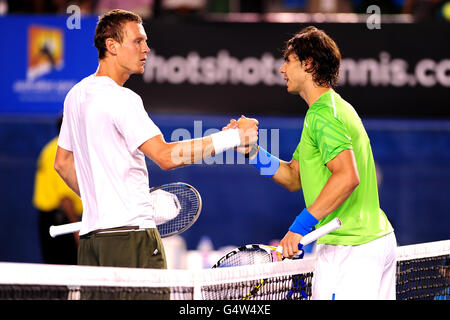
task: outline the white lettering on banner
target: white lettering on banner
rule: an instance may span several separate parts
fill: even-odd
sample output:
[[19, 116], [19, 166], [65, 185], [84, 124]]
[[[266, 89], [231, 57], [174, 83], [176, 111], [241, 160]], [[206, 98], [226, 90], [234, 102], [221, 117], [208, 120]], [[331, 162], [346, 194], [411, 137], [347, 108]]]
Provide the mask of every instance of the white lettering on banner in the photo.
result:
[[16, 93], [19, 101], [28, 102], [48, 102], [63, 101], [66, 94], [78, 81], [69, 79], [67, 80], [39, 80], [35, 81], [25, 80], [18, 80], [14, 82], [12, 88], [14, 93]]
[[[194, 51], [189, 52], [186, 57], [180, 56], [172, 56], [167, 58], [157, 55], [153, 49], [149, 57], [149, 63], [146, 68], [142, 79], [147, 82], [178, 84], [185, 83], [196, 85], [237, 85], [241, 84], [249, 86], [259, 85], [274, 86], [284, 86], [285, 82], [279, 70], [284, 60], [280, 58], [276, 58], [270, 53], [264, 53], [259, 57], [246, 57], [241, 60], [230, 55], [227, 50], [219, 50], [216, 56], [201, 57], [198, 52]], [[413, 72], [409, 73], [410, 66], [405, 59], [397, 58], [392, 59], [388, 52], [382, 51], [377, 58], [358, 59], [348, 58], [342, 58], [339, 81], [339, 86], [390, 86], [394, 87], [413, 86], [433, 87], [437, 86], [450, 87], [450, 58], [439, 61], [427, 58], [419, 60], [413, 68]]]
[[404, 59], [396, 58], [391, 60], [390, 54], [386, 52], [381, 52], [378, 59], [371, 58], [355, 60], [350, 58], [342, 59], [340, 72], [339, 83], [340, 86], [391, 86], [395, 87], [412, 86], [434, 87], [439, 85], [445, 87], [450, 87], [450, 59], [444, 59], [440, 61], [436, 61], [432, 59], [425, 59], [419, 60], [413, 69], [413, 74], [408, 72], [409, 66], [408, 62]]
[[152, 50], [150, 54], [149, 61], [144, 73], [143, 78], [145, 82], [150, 82], [178, 84], [185, 82], [195, 85], [202, 84], [208, 85], [223, 84], [242, 84], [251, 86], [259, 84], [272, 85], [283, 85], [284, 81], [279, 69], [283, 63], [283, 59], [275, 59], [271, 53], [264, 53], [261, 58], [251, 57], [247, 57], [241, 60], [232, 56], [225, 50], [219, 51], [216, 57], [210, 56], [206, 57], [202, 57], [196, 52], [190, 52], [187, 57], [177, 56], [166, 58], [159, 56]]

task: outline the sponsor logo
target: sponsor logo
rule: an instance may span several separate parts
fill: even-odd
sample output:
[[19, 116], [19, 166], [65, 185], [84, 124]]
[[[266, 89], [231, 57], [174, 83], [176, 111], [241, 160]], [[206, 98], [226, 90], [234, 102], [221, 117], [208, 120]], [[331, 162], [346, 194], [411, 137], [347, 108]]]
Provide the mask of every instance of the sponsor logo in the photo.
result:
[[25, 61], [26, 65], [26, 79], [20, 79], [13, 82], [13, 91], [21, 102], [56, 102], [63, 101], [68, 91], [75, 85], [76, 81], [72, 79], [45, 79], [46, 76], [54, 76], [59, 72], [63, 71], [65, 64], [65, 50], [64, 29], [62, 28], [37, 25], [30, 25], [28, 29], [27, 46], [27, 56]]

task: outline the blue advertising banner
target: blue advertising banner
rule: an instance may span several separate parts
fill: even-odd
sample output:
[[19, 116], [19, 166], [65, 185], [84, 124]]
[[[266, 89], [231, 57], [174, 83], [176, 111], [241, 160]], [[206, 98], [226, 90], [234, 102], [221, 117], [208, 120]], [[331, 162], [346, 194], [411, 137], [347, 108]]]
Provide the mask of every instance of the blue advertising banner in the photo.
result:
[[0, 69], [2, 70], [0, 78], [0, 109], [1, 113], [22, 114], [28, 113], [53, 114], [62, 112], [64, 97], [74, 84], [95, 71], [98, 64], [96, 51], [93, 42], [96, 19], [92, 17], [81, 19], [79, 24], [75, 26], [69, 23], [68, 16], [10, 16], [0, 18], [0, 36], [4, 44], [0, 52]]
[[[295, 23], [227, 23], [157, 19], [144, 22], [151, 50], [144, 74], [132, 76], [124, 85], [142, 97], [146, 109], [152, 113], [195, 113], [303, 116], [307, 107], [298, 96], [287, 94], [284, 81], [279, 69], [283, 62], [282, 51], [284, 42], [307, 24]], [[448, 41], [450, 29], [447, 24], [429, 23], [383, 24], [382, 30], [369, 30], [364, 23], [323, 23], [315, 25], [330, 34], [340, 47], [342, 54], [341, 68], [337, 91], [352, 103], [361, 117], [389, 117], [448, 118], [450, 114], [448, 89], [450, 85], [450, 46]], [[1, 50], [0, 113], [19, 114], [54, 114], [61, 111], [65, 94], [76, 82], [95, 72], [98, 62], [93, 41], [97, 16], [81, 16], [78, 26], [72, 23], [70, 15], [52, 16], [30, 16], [8, 16], [0, 18], [0, 34], [6, 46]]]

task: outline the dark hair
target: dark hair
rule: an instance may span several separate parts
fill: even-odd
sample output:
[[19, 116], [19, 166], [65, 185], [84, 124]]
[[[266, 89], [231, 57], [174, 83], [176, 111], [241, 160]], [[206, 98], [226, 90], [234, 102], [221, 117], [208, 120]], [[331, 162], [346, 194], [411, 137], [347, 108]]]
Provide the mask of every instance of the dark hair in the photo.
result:
[[303, 29], [286, 42], [284, 53], [285, 60], [291, 53], [295, 53], [301, 62], [311, 59], [312, 66], [307, 71], [308, 73], [312, 73], [313, 81], [321, 86], [330, 87], [336, 87], [339, 73], [341, 55], [338, 47], [336, 44], [324, 31], [312, 26], [310, 26]]
[[106, 13], [100, 17], [96, 27], [94, 40], [94, 44], [98, 51], [98, 55], [99, 59], [103, 59], [105, 57], [107, 49], [106, 48], [106, 39], [111, 38], [115, 40], [120, 43], [122, 43], [124, 35], [123, 32], [123, 27], [126, 22], [133, 22], [142, 23], [142, 20], [140, 16], [132, 12], [124, 10], [119, 9], [115, 9]]

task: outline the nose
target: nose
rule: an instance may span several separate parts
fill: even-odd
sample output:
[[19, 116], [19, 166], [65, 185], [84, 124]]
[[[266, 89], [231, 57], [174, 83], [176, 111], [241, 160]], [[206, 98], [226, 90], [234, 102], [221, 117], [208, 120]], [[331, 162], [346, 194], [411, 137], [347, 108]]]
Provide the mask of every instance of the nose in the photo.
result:
[[151, 50], [146, 42], [144, 42], [144, 46], [143, 51], [145, 53], [149, 53]]
[[285, 63], [283, 63], [283, 64], [280, 68], [280, 70], [279, 68], [280, 73], [285, 73]]

